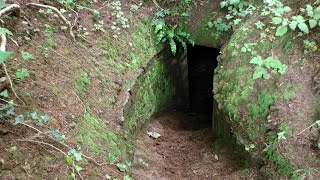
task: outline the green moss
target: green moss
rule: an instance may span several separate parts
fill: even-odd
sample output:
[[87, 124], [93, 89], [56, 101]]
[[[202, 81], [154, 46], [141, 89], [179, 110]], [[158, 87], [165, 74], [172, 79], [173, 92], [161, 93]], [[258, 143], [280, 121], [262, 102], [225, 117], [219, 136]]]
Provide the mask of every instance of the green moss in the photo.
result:
[[216, 28], [209, 28], [208, 26], [208, 22], [212, 19], [212, 15], [211, 14], [206, 18], [205, 18], [200, 22], [198, 28], [194, 31], [196, 32], [191, 32], [191, 34], [196, 44], [207, 44], [213, 46], [219, 46], [221, 39], [226, 36], [227, 33], [225, 32], [219, 32], [214, 29]]
[[84, 96], [86, 92], [86, 88], [90, 83], [91, 82], [89, 77], [87, 73], [86, 72], [82, 72], [78, 77], [74, 85], [75, 91], [82, 97]]
[[251, 104], [251, 103], [247, 105], [248, 110], [250, 117], [254, 118], [265, 117], [269, 114], [269, 108], [274, 102], [274, 95], [266, 90], [262, 90], [259, 94], [256, 101], [255, 102]]
[[275, 139], [274, 143], [270, 144], [266, 150], [266, 154], [265, 154], [267, 159], [274, 163], [275, 167], [275, 171], [280, 175], [286, 175], [290, 176], [295, 172], [296, 168], [295, 168], [291, 165], [290, 160], [285, 158], [277, 152], [277, 143]]
[[152, 67], [146, 74], [141, 84], [140, 84], [136, 94], [132, 101], [133, 103], [127, 114], [125, 129], [126, 128], [128, 134], [132, 134], [136, 128], [144, 124], [151, 116], [160, 111], [164, 109], [175, 93], [175, 89], [172, 83], [169, 79], [165, 66], [162, 61], [155, 61]]
[[92, 152], [94, 156], [98, 156], [102, 157], [109, 162], [112, 163], [118, 162], [121, 158], [126, 157], [126, 154], [129, 147], [119, 134], [109, 129], [105, 123], [102, 120], [98, 119], [87, 113], [76, 127], [76, 132], [74, 138], [77, 142], [89, 148], [90, 152]]
[[[152, 32], [151, 21], [141, 22], [137, 23], [131, 28], [129, 32], [126, 32], [117, 39], [111, 39], [108, 33], [105, 37], [105, 43], [99, 48], [105, 49], [104, 54], [106, 58], [107, 62], [114, 62], [109, 65], [116, 67], [119, 72], [127, 70], [135, 70], [138, 68], [149, 59], [150, 59], [156, 54], [160, 51], [161, 46], [157, 46], [152, 36]], [[122, 61], [114, 61], [120, 58], [118, 57], [123, 57]]]

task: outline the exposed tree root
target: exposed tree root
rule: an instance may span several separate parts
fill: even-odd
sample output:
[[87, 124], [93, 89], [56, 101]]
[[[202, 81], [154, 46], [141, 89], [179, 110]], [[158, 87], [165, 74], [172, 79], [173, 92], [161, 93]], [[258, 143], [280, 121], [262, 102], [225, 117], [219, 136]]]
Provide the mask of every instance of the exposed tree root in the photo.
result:
[[[10, 87], [16, 98], [20, 100], [24, 105], [26, 104], [17, 94], [13, 86], [13, 84], [10, 76], [7, 70], [5, 63], [2, 63], [3, 68], [5, 72], [5, 73], [10, 85]], [[6, 50], [6, 46], [7, 40], [6, 36], [2, 34], [1, 36], [1, 40], [0, 51], [4, 51]]]
[[1, 17], [6, 14], [12, 12], [18, 13], [17, 14], [18, 17], [20, 14], [20, 10], [21, 10], [19, 5], [15, 4], [10, 4], [12, 5], [9, 5], [6, 7], [0, 10], [0, 17]]
[[69, 26], [70, 34], [75, 41], [75, 36], [73, 32], [73, 29], [75, 25], [78, 18], [78, 13], [77, 13], [74, 11], [76, 14], [75, 22], [73, 23], [72, 24], [69, 20], [68, 21], [65, 17], [56, 7], [51, 6], [42, 4], [34, 3], [28, 3], [27, 6], [33, 6], [41, 8], [51, 9], [53, 11], [58, 15], [60, 19], [62, 19], [64, 23], [65, 23]]

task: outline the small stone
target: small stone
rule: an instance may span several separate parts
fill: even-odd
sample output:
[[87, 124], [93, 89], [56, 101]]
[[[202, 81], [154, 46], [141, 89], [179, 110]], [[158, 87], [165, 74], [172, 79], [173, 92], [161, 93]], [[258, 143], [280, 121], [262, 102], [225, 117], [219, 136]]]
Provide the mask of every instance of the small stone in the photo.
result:
[[215, 154], [214, 157], [218, 162], [219, 158], [217, 154]]
[[4, 165], [5, 162], [4, 159], [0, 158], [0, 165]]
[[161, 137], [162, 136], [158, 133], [157, 132], [153, 132], [147, 131], [147, 135], [155, 139], [157, 139]]

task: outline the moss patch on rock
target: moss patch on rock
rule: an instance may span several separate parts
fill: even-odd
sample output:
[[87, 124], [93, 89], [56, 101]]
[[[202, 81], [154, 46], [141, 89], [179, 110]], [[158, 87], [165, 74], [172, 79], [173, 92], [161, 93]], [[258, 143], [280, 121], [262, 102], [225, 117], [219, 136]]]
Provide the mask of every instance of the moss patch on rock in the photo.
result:
[[[299, 49], [303, 49], [300, 42], [292, 39], [293, 35], [289, 33], [282, 37], [271, 40], [260, 36], [261, 31], [253, 27], [256, 20], [253, 16], [245, 20], [241, 27], [235, 30], [229, 41], [223, 47], [218, 66], [215, 72], [214, 85], [215, 99], [218, 103], [220, 108], [227, 117], [222, 119], [222, 121], [227, 121], [235, 133], [241, 143], [252, 156], [261, 158], [267, 164], [267, 168], [279, 176], [294, 177], [296, 169], [303, 169], [310, 165], [305, 160], [312, 157], [312, 150], [299, 145], [299, 141], [305, 140], [298, 140], [293, 132], [297, 132], [301, 131], [301, 126], [306, 126], [314, 121], [313, 111], [315, 98], [311, 90], [305, 87], [310, 87], [308, 80], [313, 76], [311, 72], [302, 68], [315, 66], [313, 61], [306, 62], [301, 60], [304, 55]], [[255, 70], [256, 66], [250, 63], [251, 59], [256, 56], [260, 56], [264, 59], [268, 57], [273, 57], [277, 58], [288, 67], [287, 72], [283, 75], [270, 70], [267, 71], [271, 77], [267, 80], [262, 78], [258, 79], [253, 79], [253, 74]], [[304, 120], [299, 122], [296, 118], [301, 116], [308, 117]], [[272, 139], [269, 138], [270, 133], [276, 136]], [[302, 111], [307, 103], [309, 107]], [[305, 154], [301, 159], [299, 154]], [[307, 93], [310, 98], [305, 99]], [[285, 124], [289, 128], [283, 128]], [[282, 146], [280, 151], [278, 146]]]
[[91, 114], [87, 113], [84, 116], [82, 121], [78, 124], [77, 124], [75, 133], [74, 138], [77, 142], [86, 147], [92, 152], [94, 156], [102, 157], [104, 159], [108, 162], [113, 163], [117, 162], [121, 159], [125, 159], [127, 155], [128, 149], [130, 147], [123, 139], [119, 133], [110, 129], [107, 124], [100, 119], [93, 117]]
[[170, 80], [165, 64], [159, 60], [155, 60], [152, 64], [151, 69], [148, 71], [146, 73], [141, 81], [141, 83], [137, 84], [137, 88], [136, 93], [132, 99], [131, 98], [132, 103], [128, 110], [126, 115], [125, 128], [128, 134], [132, 134], [137, 128], [142, 126], [146, 121], [150, 119], [151, 116], [160, 111], [164, 109], [168, 104], [174, 95], [175, 94], [175, 90], [174, 86]]

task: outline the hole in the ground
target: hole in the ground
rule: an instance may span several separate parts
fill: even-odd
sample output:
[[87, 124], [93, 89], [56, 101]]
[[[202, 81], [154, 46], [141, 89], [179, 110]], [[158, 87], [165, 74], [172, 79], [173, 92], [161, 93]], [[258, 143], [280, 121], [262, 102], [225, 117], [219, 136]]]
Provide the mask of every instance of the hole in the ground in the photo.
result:
[[203, 127], [207, 127], [211, 125], [212, 121], [213, 99], [213, 92], [212, 94], [213, 86], [213, 80], [214, 70], [217, 66], [217, 58], [221, 49], [212, 48], [201, 46], [195, 45], [197, 46], [188, 46], [188, 52], [187, 56], [188, 60], [188, 66], [189, 88], [189, 96], [190, 108], [191, 112], [195, 115], [198, 126]]

